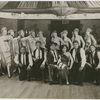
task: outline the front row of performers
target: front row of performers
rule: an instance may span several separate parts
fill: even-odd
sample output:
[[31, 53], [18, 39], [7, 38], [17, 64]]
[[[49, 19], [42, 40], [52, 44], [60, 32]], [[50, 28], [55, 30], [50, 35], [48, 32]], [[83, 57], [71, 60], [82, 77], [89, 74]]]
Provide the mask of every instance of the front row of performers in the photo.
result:
[[[18, 72], [19, 74], [19, 80], [25, 80], [30, 81], [33, 76], [34, 76], [35, 80], [40, 80], [42, 78], [43, 82], [47, 82], [47, 79], [49, 79], [49, 84], [51, 85], [53, 84], [55, 80], [61, 84], [66, 83], [67, 85], [73, 83], [71, 82], [76, 82], [81, 86], [83, 86], [83, 79], [94, 82], [98, 85], [99, 85], [100, 73], [100, 52], [96, 49], [97, 43], [93, 35], [91, 35], [92, 30], [89, 28], [87, 28], [86, 33], [84, 38], [78, 34], [79, 30], [76, 28], [73, 30], [71, 39], [67, 37], [69, 31], [65, 30], [60, 33], [61, 37], [57, 37], [57, 31], [53, 31], [51, 35], [51, 41], [47, 46], [46, 39], [43, 35], [43, 32], [41, 31], [38, 32], [38, 36], [36, 38], [35, 33], [32, 29], [27, 37], [23, 37], [25, 35], [23, 30], [18, 31], [18, 37], [15, 37], [14, 31], [11, 28], [8, 32], [6, 27], [1, 28], [0, 45], [0, 74], [4, 74], [6, 68], [7, 70], [8, 76], [10, 79], [14, 73]], [[45, 47], [48, 46], [48, 48]]]

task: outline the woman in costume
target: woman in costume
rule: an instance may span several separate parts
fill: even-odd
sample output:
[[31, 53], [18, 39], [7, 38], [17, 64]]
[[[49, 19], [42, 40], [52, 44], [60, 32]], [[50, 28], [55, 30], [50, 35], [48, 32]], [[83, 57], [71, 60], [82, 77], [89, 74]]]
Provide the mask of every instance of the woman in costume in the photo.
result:
[[61, 31], [61, 37], [67, 46], [69, 51], [70, 50], [73, 48], [72, 40], [71, 42], [70, 38], [67, 37], [68, 33], [67, 29], [66, 31], [65, 29], [62, 33]]
[[[59, 59], [61, 60], [62, 66], [64, 63], [65, 67], [61, 66], [62, 67], [58, 69], [58, 76], [60, 80], [59, 79], [60, 83], [61, 85], [62, 83], [62, 79], [65, 79], [66, 81], [67, 86], [69, 83], [68, 77], [69, 75], [69, 71], [72, 67], [73, 63], [73, 59], [71, 55], [68, 51], [68, 47], [66, 45], [62, 45], [61, 47], [61, 51], [62, 51]], [[60, 64], [60, 63], [59, 62], [59, 64]]]
[[12, 58], [11, 60], [12, 56], [12, 44], [11, 46], [12, 42], [11, 44], [12, 38], [7, 35], [7, 28], [5, 27], [4, 26], [1, 30], [2, 37], [1, 35], [0, 40], [0, 47], [1, 59], [1, 63], [3, 68], [6, 68], [7, 66], [8, 77], [11, 78], [11, 64], [12, 60], [11, 62]]
[[75, 28], [73, 32], [72, 33], [72, 43], [77, 40], [78, 41], [80, 46], [83, 48], [85, 47], [85, 43], [82, 37], [78, 34], [79, 30], [80, 29]]
[[58, 44], [56, 45], [58, 46], [56, 46], [59, 51], [61, 46], [62, 45], [66, 43], [62, 40], [63, 39], [57, 36], [57, 31], [53, 31], [51, 35], [51, 41]]
[[44, 48], [45, 48], [46, 44], [46, 39], [43, 35], [43, 32], [41, 31], [40, 30], [38, 34], [39, 38], [38, 36], [39, 40], [40, 42], [41, 40], [41, 47]]
[[91, 35], [92, 30], [89, 28], [87, 28], [86, 33], [84, 39], [87, 44], [87, 42], [91, 44], [89, 45], [95, 45], [96, 46], [97, 45], [97, 41], [95, 39], [93, 35]]

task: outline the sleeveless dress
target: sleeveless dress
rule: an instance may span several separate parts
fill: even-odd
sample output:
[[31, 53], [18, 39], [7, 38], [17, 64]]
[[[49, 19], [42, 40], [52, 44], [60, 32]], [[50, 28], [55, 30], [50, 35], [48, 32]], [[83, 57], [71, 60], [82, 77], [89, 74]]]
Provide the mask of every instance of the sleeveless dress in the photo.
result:
[[63, 69], [60, 69], [58, 72], [58, 76], [62, 76], [63, 80], [66, 76], [67, 75], [68, 77], [69, 72], [67, 68], [69, 65], [69, 57], [63, 54], [61, 54], [61, 62], [67, 66]]
[[85, 42], [86, 42], [90, 43], [91, 46], [91, 38], [91, 37], [87, 35], [86, 34], [84, 38]]
[[72, 38], [72, 42], [77, 41], [79, 42], [79, 45], [81, 45], [80, 36], [74, 36], [73, 34]]
[[7, 36], [1, 36], [0, 39], [0, 47], [1, 59], [1, 63], [3, 68], [5, 68], [7, 65], [8, 63], [10, 67], [11, 65], [11, 49], [10, 38]]
[[41, 42], [41, 47], [44, 48], [45, 48], [46, 44], [46, 38], [44, 37], [39, 37], [39, 39]]
[[61, 54], [61, 59], [62, 63], [66, 64], [67, 68], [69, 65], [68, 66], [69, 61], [69, 57], [63, 54]]
[[51, 40], [52, 42], [56, 43], [58, 43], [56, 44], [60, 46], [60, 38], [58, 37], [54, 37], [56, 38], [52, 37]]
[[32, 36], [28, 36], [27, 39], [27, 46], [28, 46], [31, 53], [36, 49], [36, 41], [40, 40], [36, 37], [34, 39]]

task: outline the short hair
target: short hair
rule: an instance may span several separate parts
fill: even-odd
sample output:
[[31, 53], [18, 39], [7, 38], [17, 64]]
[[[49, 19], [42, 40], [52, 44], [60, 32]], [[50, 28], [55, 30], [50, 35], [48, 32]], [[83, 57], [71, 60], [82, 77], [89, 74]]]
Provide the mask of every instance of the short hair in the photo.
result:
[[31, 29], [30, 34], [33, 32], [36, 33], [34, 32], [36, 31], [32, 30]]
[[65, 33], [68, 33], [68, 31], [66, 30], [62, 31]]
[[96, 48], [96, 46], [92, 44], [91, 43], [90, 48], [92, 46]]
[[66, 47], [67, 50], [65, 51], [68, 51], [68, 49], [67, 45], [62, 45], [61, 48], [61, 52], [63, 48]]
[[14, 32], [13, 29], [9, 29], [11, 30], [8, 30], [8, 34], [11, 34], [9, 33]]
[[50, 46], [54, 44], [56, 47], [57, 45], [57, 43], [53, 42], [50, 42]]
[[92, 31], [92, 29], [91, 28], [87, 28], [86, 32], [87, 31], [91, 33]]
[[22, 34], [21, 33], [22, 30], [23, 32], [25, 31], [21, 29], [19, 32], [18, 30], [18, 35]]
[[1, 34], [3, 31], [3, 29], [8, 29], [6, 27], [2, 27], [1, 30]]
[[25, 46], [21, 46], [20, 50], [21, 49], [23, 48], [26, 49], [26, 47]]
[[53, 35], [53, 33], [57, 33], [57, 31], [55, 29], [52, 33]]
[[75, 31], [79, 32], [79, 29], [77, 28], [75, 28], [73, 32]]
[[80, 43], [76, 40], [75, 41], [74, 39], [73, 44], [75, 43], [79, 43], [78, 44]]
[[43, 31], [39, 31], [38, 34], [41, 33], [43, 34]]
[[41, 44], [41, 41], [36, 41], [36, 44], [39, 43]]

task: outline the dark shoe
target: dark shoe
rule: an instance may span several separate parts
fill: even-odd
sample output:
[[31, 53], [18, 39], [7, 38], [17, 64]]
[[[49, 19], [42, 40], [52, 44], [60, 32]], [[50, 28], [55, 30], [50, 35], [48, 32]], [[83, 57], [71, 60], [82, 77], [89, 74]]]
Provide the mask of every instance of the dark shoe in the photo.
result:
[[47, 80], [43, 79], [43, 82], [46, 83], [46, 81]]
[[96, 83], [96, 86], [99, 86], [100, 84], [98, 83]]
[[18, 73], [18, 70], [17, 69], [13, 71], [13, 75]]
[[49, 85], [52, 85], [52, 82], [49, 82]]
[[35, 78], [36, 82], [38, 79], [39, 78]]
[[30, 79], [27, 79], [28, 82], [30, 82]]
[[3, 75], [6, 74], [2, 72], [1, 74]]
[[83, 86], [83, 83], [78, 83], [78, 85]]
[[62, 85], [62, 81], [58, 82], [61, 84], [59, 85]]
[[4, 73], [0, 73], [0, 76], [4, 75]]

